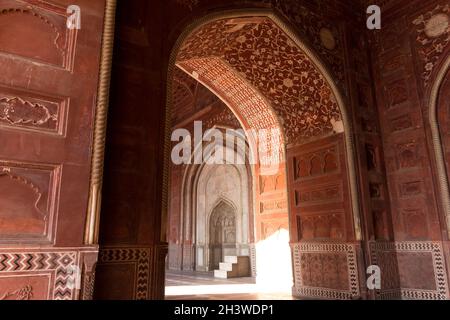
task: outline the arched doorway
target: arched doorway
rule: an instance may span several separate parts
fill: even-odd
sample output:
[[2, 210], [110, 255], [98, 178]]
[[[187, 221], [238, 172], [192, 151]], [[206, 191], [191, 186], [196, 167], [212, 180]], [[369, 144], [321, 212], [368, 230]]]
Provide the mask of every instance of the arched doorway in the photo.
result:
[[[188, 249], [195, 252], [191, 259], [184, 257], [183, 265], [193, 265], [193, 270], [202, 271], [212, 271], [219, 268], [219, 263], [224, 261], [225, 256], [250, 256], [250, 245], [253, 235], [251, 219], [252, 202], [252, 177], [251, 168], [245, 160], [245, 149], [238, 149], [242, 146], [246, 146], [242, 136], [236, 140], [235, 145], [222, 147], [224, 154], [231, 155], [231, 159], [237, 159], [238, 164], [231, 161], [220, 164], [189, 165], [186, 169], [182, 186], [182, 211], [184, 215], [180, 222], [186, 236], [190, 239], [193, 246]], [[225, 235], [233, 230], [233, 241], [228, 241], [232, 238]], [[234, 227], [226, 225], [232, 220]], [[221, 217], [220, 213], [228, 213]]]
[[225, 200], [223, 198], [215, 207], [212, 212], [209, 219], [209, 241], [207, 244], [209, 247], [209, 269], [214, 270], [219, 269], [219, 264], [224, 261], [225, 256], [236, 256], [236, 209]]
[[[230, 108], [245, 130], [279, 130], [281, 138], [274, 148], [278, 160], [276, 170], [268, 172], [262, 169], [267, 166], [263, 158], [260, 164], [254, 166], [255, 209], [254, 214], [255, 236], [256, 256], [267, 256], [261, 264], [273, 272], [257, 272], [263, 281], [288, 283], [287, 278], [283, 279], [276, 277], [291, 274], [291, 265], [286, 269], [275, 267], [277, 261], [270, 252], [270, 243], [290, 242], [293, 250], [295, 279], [294, 294], [299, 295], [325, 297], [337, 294], [347, 298], [359, 295], [355, 255], [360, 248], [355, 242], [361, 239], [361, 231], [355, 169], [351, 136], [351, 127], [342, 98], [333, 80], [321, 62], [290, 28], [270, 12], [258, 11], [244, 11], [210, 15], [188, 27], [175, 46], [169, 65], [168, 98], [169, 116], [174, 98], [172, 81], [175, 68], [179, 68], [210, 90]], [[307, 279], [307, 272], [331, 272], [323, 280]], [[266, 140], [252, 141], [255, 149], [272, 144]], [[315, 271], [311, 261], [318, 258], [324, 269]], [[324, 264], [326, 260], [339, 264], [332, 271]], [[336, 278], [341, 273], [345, 273], [336, 286]], [[302, 260], [306, 260], [306, 267], [301, 268]], [[288, 245], [287, 255], [290, 262], [290, 254]]]

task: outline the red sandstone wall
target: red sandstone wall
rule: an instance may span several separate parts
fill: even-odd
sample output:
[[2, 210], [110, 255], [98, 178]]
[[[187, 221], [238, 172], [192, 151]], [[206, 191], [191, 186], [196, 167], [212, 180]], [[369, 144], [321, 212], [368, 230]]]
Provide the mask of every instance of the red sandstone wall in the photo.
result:
[[290, 199], [290, 230], [293, 252], [295, 283], [294, 294], [302, 296], [317, 296], [331, 298], [348, 299], [360, 295], [358, 265], [360, 247], [356, 240], [350, 194], [344, 137], [342, 133], [303, 145], [296, 146], [288, 149], [288, 187]]
[[[72, 0], [54, 0], [52, 4], [42, 1], [24, 1], [2, 0], [0, 4], [0, 236], [0, 299], [77, 299], [92, 297], [93, 282], [92, 271], [97, 258], [98, 247], [84, 245], [85, 222], [88, 202], [93, 128], [93, 117], [95, 112], [101, 39], [103, 26], [104, 1]], [[79, 5], [83, 16], [81, 30], [69, 30], [66, 26], [66, 8], [71, 4]], [[83, 274], [83, 288], [71, 287], [68, 276], [78, 266]]]
[[166, 245], [160, 243], [164, 233], [161, 229], [161, 188], [163, 161], [162, 152], [165, 88], [162, 67], [167, 56], [163, 49], [161, 39], [167, 36], [161, 10], [163, 4], [158, 1], [118, 1], [117, 32], [111, 94], [111, 101], [108, 126], [106, 162], [100, 234], [101, 251], [96, 276], [95, 299], [145, 299], [153, 297], [162, 297]]
[[350, 192], [348, 178], [348, 170], [346, 162], [345, 146], [342, 134], [288, 149], [288, 168], [289, 181], [288, 186], [291, 204], [291, 241], [294, 243], [302, 241], [331, 241], [338, 242], [353, 241], [355, 237], [350, 201]]
[[255, 244], [270, 237], [280, 230], [289, 230], [287, 193], [286, 188], [287, 184], [286, 177], [286, 164], [283, 163], [279, 166], [278, 173], [274, 175], [261, 175], [260, 168], [257, 168], [255, 173], [256, 177], [256, 194], [255, 227], [256, 225]]
[[[382, 132], [384, 152], [388, 181], [388, 193], [391, 203], [395, 243], [374, 244], [371, 251], [372, 256], [380, 261], [384, 277], [385, 287], [392, 288], [392, 283], [397, 282], [402, 289], [401, 297], [414, 298], [448, 298], [448, 277], [444, 261], [444, 241], [448, 240], [445, 231], [447, 227], [443, 219], [443, 214], [439, 209], [439, 197], [434, 168], [428, 111], [429, 89], [443, 59], [449, 55], [448, 30], [441, 35], [431, 37], [427, 34], [426, 25], [430, 18], [439, 13], [448, 13], [448, 1], [416, 1], [408, 5], [396, 6], [391, 3], [384, 8], [383, 31], [371, 35], [373, 55], [372, 62], [376, 92], [376, 97]], [[379, 295], [389, 297], [394, 294], [393, 290], [383, 290]], [[395, 255], [399, 270], [391, 263]]]

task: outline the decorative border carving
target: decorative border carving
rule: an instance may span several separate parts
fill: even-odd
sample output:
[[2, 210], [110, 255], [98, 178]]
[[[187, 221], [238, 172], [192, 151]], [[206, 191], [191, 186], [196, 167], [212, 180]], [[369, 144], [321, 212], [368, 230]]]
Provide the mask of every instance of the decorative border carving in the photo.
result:
[[110, 264], [126, 262], [135, 264], [137, 272], [135, 298], [138, 300], [145, 300], [149, 298], [150, 267], [152, 259], [152, 250], [149, 248], [100, 248], [98, 264]]
[[33, 251], [29, 252], [25, 251], [20, 252], [0, 250], [0, 277], [4, 277], [9, 275], [18, 277], [17, 273], [25, 273], [29, 274], [47, 272], [53, 275], [54, 279], [53, 283], [53, 287], [50, 298], [54, 300], [72, 300], [76, 299], [77, 294], [76, 290], [69, 287], [68, 282], [73, 267], [79, 266], [79, 254], [76, 250], [70, 251], [62, 251], [55, 249], [39, 252]]
[[249, 244], [249, 251], [251, 270], [251, 276], [254, 278], [258, 277], [257, 276], [256, 256], [256, 246], [254, 243], [250, 243], [252, 244]]
[[95, 272], [92, 272], [92, 273], [84, 275], [84, 278], [82, 290], [80, 297], [80, 300], [85, 300], [90, 301], [88, 300], [93, 300], [95, 285]]
[[93, 300], [94, 295], [95, 283], [95, 277], [96, 275], [95, 270], [98, 258], [98, 251], [94, 251], [90, 252], [83, 252], [81, 257], [82, 269], [82, 280], [81, 278], [82, 283], [80, 295], [79, 300]]
[[[331, 244], [321, 243], [298, 243], [293, 245], [293, 251], [294, 273], [295, 282], [293, 290], [293, 296], [314, 297], [328, 299], [336, 299], [345, 300], [354, 299], [360, 297], [359, 279], [357, 262], [356, 245], [345, 243], [335, 243]], [[349, 290], [338, 290], [323, 288], [307, 287], [302, 285], [303, 281], [301, 276], [302, 272], [301, 265], [301, 255], [307, 253], [345, 253], [347, 256], [347, 260], [349, 283]]]
[[381, 262], [379, 258], [378, 253], [385, 252], [397, 253], [401, 252], [410, 253], [415, 253], [419, 252], [424, 253], [431, 253], [433, 261], [433, 267], [435, 275], [436, 291], [424, 290], [419, 289], [401, 288], [384, 291], [378, 291], [377, 294], [382, 299], [392, 299], [393, 297], [407, 299], [430, 300], [447, 300], [449, 297], [449, 291], [447, 281], [447, 274], [445, 264], [445, 259], [441, 242], [372, 242], [370, 245], [370, 252], [372, 263], [376, 265]]
[[150, 291], [150, 295], [151, 299], [160, 300], [164, 300], [165, 296], [165, 267], [167, 259], [168, 251], [168, 243], [161, 243], [154, 246], [153, 262], [152, 266], [152, 270], [156, 270], [152, 274]]

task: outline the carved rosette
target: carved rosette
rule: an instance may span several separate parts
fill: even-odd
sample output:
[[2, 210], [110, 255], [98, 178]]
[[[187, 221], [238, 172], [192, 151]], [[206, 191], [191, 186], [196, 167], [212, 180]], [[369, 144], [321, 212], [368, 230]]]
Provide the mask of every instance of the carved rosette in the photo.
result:
[[428, 85], [434, 69], [438, 65], [441, 58], [447, 52], [450, 41], [450, 5], [443, 6], [439, 5], [432, 10], [420, 16], [412, 22], [416, 26], [418, 35], [416, 39], [419, 45], [418, 53], [423, 64], [423, 68], [422, 77], [426, 85]]

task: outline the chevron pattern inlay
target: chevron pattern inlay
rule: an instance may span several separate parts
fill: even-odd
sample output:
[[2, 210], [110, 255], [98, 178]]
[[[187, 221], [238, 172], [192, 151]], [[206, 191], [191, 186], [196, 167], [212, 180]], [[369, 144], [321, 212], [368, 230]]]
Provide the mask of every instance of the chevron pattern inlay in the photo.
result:
[[22, 272], [42, 272], [42, 271], [54, 273], [55, 279], [53, 293], [53, 300], [72, 300], [74, 297], [74, 290], [69, 287], [69, 278], [72, 277], [72, 273], [73, 267], [77, 266], [78, 254], [75, 250], [68, 252], [16, 252], [0, 253], [0, 275], [3, 274]]

